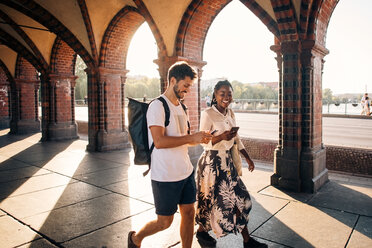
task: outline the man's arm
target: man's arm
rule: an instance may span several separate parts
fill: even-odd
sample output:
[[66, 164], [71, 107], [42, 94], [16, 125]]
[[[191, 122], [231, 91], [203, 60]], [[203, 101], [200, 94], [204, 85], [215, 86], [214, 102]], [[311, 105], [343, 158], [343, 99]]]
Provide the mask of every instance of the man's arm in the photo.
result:
[[150, 129], [154, 144], [157, 149], [168, 148], [172, 148], [188, 144], [208, 143], [212, 137], [208, 132], [198, 132], [190, 135], [178, 136], [166, 136], [165, 133], [165, 128], [160, 126], [151, 126]]

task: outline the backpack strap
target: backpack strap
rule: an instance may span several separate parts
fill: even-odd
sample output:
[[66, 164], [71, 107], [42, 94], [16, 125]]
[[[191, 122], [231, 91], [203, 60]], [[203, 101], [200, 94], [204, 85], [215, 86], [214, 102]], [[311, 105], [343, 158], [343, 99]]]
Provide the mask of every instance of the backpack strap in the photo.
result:
[[168, 105], [165, 99], [161, 96], [160, 95], [157, 99], [161, 101], [163, 105], [165, 113], [165, 126], [166, 128], [169, 124], [170, 120], [170, 110]]
[[[162, 102], [164, 108], [165, 116], [165, 127], [169, 125], [170, 119], [170, 110], [168, 105], [166, 101], [163, 97], [160, 96], [156, 99]], [[151, 168], [151, 160], [150, 158], [149, 168], [143, 174], [143, 176], [146, 176], [149, 172]], [[154, 148], [154, 142], [153, 142], [150, 148], [149, 153], [151, 157], [152, 152]]]
[[[188, 114], [187, 113], [187, 109], [188, 109], [186, 105], [181, 102], [180, 103], [181, 105], [187, 116]], [[187, 120], [188, 129], [187, 133], [190, 134], [190, 129], [191, 129], [189, 120]]]

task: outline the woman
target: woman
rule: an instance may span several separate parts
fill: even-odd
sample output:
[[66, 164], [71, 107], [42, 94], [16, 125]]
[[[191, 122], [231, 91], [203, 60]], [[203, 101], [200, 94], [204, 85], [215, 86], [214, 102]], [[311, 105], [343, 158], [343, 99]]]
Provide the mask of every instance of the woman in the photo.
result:
[[370, 101], [368, 96], [366, 96], [365, 99], [364, 106], [364, 110], [366, 116], [371, 115], [370, 108]]
[[236, 126], [234, 113], [228, 107], [232, 101], [232, 85], [227, 80], [219, 81], [215, 86], [211, 104], [212, 106], [204, 110], [201, 115], [200, 130], [205, 131], [215, 132], [213, 138], [208, 144], [204, 145], [204, 152], [201, 156], [198, 163], [198, 172], [197, 177], [198, 191], [197, 195], [198, 205], [196, 217], [196, 221], [199, 225], [196, 236], [199, 242], [203, 246], [216, 246], [216, 240], [209, 235], [208, 231], [213, 230], [217, 238], [225, 235], [229, 233], [242, 233], [244, 241], [244, 247], [267, 247], [267, 245], [259, 242], [250, 237], [247, 227], [251, 205], [250, 196], [244, 184], [238, 175], [237, 171], [232, 161], [230, 150], [235, 142], [237, 143], [241, 153], [245, 158], [249, 166], [249, 171], [254, 171], [254, 164], [245, 149], [236, 131], [231, 131], [231, 128]]

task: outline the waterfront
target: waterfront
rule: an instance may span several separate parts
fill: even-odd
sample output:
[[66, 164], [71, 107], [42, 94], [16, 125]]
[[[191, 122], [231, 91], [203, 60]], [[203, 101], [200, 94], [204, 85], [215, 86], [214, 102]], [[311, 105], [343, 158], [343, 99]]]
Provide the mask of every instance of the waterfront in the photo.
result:
[[[365, 119], [353, 118], [337, 118], [328, 116], [323, 118], [323, 143], [327, 145], [345, 146], [372, 149], [372, 143], [371, 139], [372, 135], [372, 118]], [[236, 113], [237, 125], [241, 127], [239, 134], [243, 137], [272, 140], [278, 140], [279, 136], [278, 119], [278, 114], [247, 113]], [[88, 121], [88, 114], [87, 107], [76, 107], [75, 110], [76, 116], [76, 120], [81, 121]], [[352, 108], [360, 110], [359, 106]], [[127, 118], [125, 118], [126, 124], [127, 126]]]

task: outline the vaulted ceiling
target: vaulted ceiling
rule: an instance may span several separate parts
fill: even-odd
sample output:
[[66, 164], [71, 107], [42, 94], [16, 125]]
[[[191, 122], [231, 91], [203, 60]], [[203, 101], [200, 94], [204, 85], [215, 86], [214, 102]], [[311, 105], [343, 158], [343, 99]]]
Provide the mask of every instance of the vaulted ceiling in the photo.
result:
[[[156, 27], [157, 31], [163, 40], [167, 54], [171, 56], [174, 50], [175, 42], [180, 24], [185, 12], [191, 3], [202, 4], [203, 1], [181, 0], [107, 0], [103, 1], [98, 0], [0, 0], [0, 59], [14, 77], [17, 54], [40, 65], [39, 71], [50, 64], [52, 48], [56, 38], [58, 36], [74, 49], [79, 54], [83, 53], [93, 61], [97, 59], [105, 31], [116, 14], [127, 5], [139, 10], [147, 22], [152, 22], [152, 27]], [[281, 0], [277, 1], [269, 0], [241, 0], [246, 4], [255, 4], [261, 9], [261, 15], [265, 15], [274, 22], [278, 23], [279, 16], [274, 12], [273, 2], [288, 2], [294, 17], [299, 25], [301, 14], [301, 4], [309, 5], [317, 0]]]

